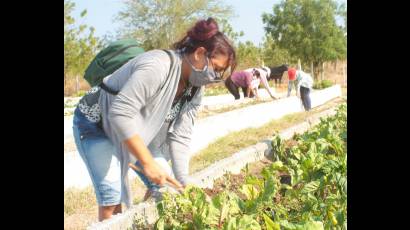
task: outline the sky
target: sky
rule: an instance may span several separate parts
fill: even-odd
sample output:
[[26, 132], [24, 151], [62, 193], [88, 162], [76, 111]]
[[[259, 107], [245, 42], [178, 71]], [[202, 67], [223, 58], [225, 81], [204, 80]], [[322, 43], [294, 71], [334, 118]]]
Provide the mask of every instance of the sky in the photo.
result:
[[[238, 41], [251, 41], [257, 45], [262, 42], [265, 33], [261, 15], [265, 12], [269, 13], [273, 12], [273, 5], [278, 4], [281, 0], [226, 0], [224, 1], [227, 5], [231, 5], [236, 16], [231, 19], [230, 23], [236, 32], [243, 31], [245, 36], [240, 37]], [[118, 12], [123, 9], [124, 5], [122, 0], [72, 0], [75, 4], [75, 9], [72, 15], [78, 23], [83, 23], [94, 27], [96, 36], [101, 37], [108, 34], [115, 35], [115, 32], [121, 27], [120, 23], [112, 21]], [[80, 12], [85, 9], [87, 10], [87, 14], [84, 18], [80, 18]], [[345, 0], [337, 0], [339, 3], [347, 1]]]

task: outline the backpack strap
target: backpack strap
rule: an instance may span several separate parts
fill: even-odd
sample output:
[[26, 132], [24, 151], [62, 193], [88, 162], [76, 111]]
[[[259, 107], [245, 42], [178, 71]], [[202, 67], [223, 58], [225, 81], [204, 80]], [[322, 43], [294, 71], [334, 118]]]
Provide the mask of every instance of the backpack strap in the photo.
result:
[[100, 88], [113, 95], [116, 95], [120, 92], [112, 90], [102, 82], [99, 84], [99, 86]]
[[[113, 95], [117, 95], [119, 92], [120, 91], [116, 91], [111, 89], [106, 85], [105, 85], [102, 81], [99, 85], [100, 88]], [[167, 50], [163, 49], [163, 51], [167, 53], [170, 58], [171, 62], [169, 71], [169, 73], [171, 69], [174, 62], [174, 60], [172, 56], [172, 55], [169, 50]]]

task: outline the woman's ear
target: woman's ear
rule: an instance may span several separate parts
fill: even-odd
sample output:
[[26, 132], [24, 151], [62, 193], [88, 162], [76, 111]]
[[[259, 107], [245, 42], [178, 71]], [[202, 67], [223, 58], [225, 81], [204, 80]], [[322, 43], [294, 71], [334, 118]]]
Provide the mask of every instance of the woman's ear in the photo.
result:
[[205, 53], [206, 53], [206, 49], [203, 47], [198, 47], [194, 52], [194, 60], [197, 61], [202, 60]]

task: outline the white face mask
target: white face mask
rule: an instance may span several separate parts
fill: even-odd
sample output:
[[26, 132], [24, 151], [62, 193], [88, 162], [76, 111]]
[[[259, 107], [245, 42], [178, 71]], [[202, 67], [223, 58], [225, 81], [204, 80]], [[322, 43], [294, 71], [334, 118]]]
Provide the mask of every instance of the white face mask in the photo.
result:
[[189, 75], [189, 80], [192, 85], [196, 87], [200, 87], [211, 83], [215, 83], [220, 82], [222, 81], [221, 77], [216, 75], [215, 71], [210, 71], [208, 67], [209, 59], [206, 57], [207, 62], [204, 68], [205, 69], [200, 70], [196, 69], [185, 55], [186, 59], [191, 66], [192, 70], [190, 76]]

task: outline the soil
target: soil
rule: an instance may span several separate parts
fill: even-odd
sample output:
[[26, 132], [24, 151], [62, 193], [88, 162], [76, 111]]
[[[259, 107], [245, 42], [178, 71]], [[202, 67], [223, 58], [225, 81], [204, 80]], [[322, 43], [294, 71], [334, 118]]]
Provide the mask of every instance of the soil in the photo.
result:
[[[238, 191], [244, 183], [246, 177], [246, 173], [243, 169], [240, 174], [228, 174], [216, 180], [212, 189], [204, 189], [206, 194], [211, 197], [212, 197], [221, 192], [228, 189], [229, 190], [234, 192], [238, 194], [239, 197], [244, 198], [242, 194]], [[254, 163], [248, 165], [248, 175], [253, 175], [259, 178], [263, 178], [260, 174], [263, 168], [264, 168], [273, 162], [269, 159], [266, 158]], [[226, 183], [228, 180], [229, 184]]]

